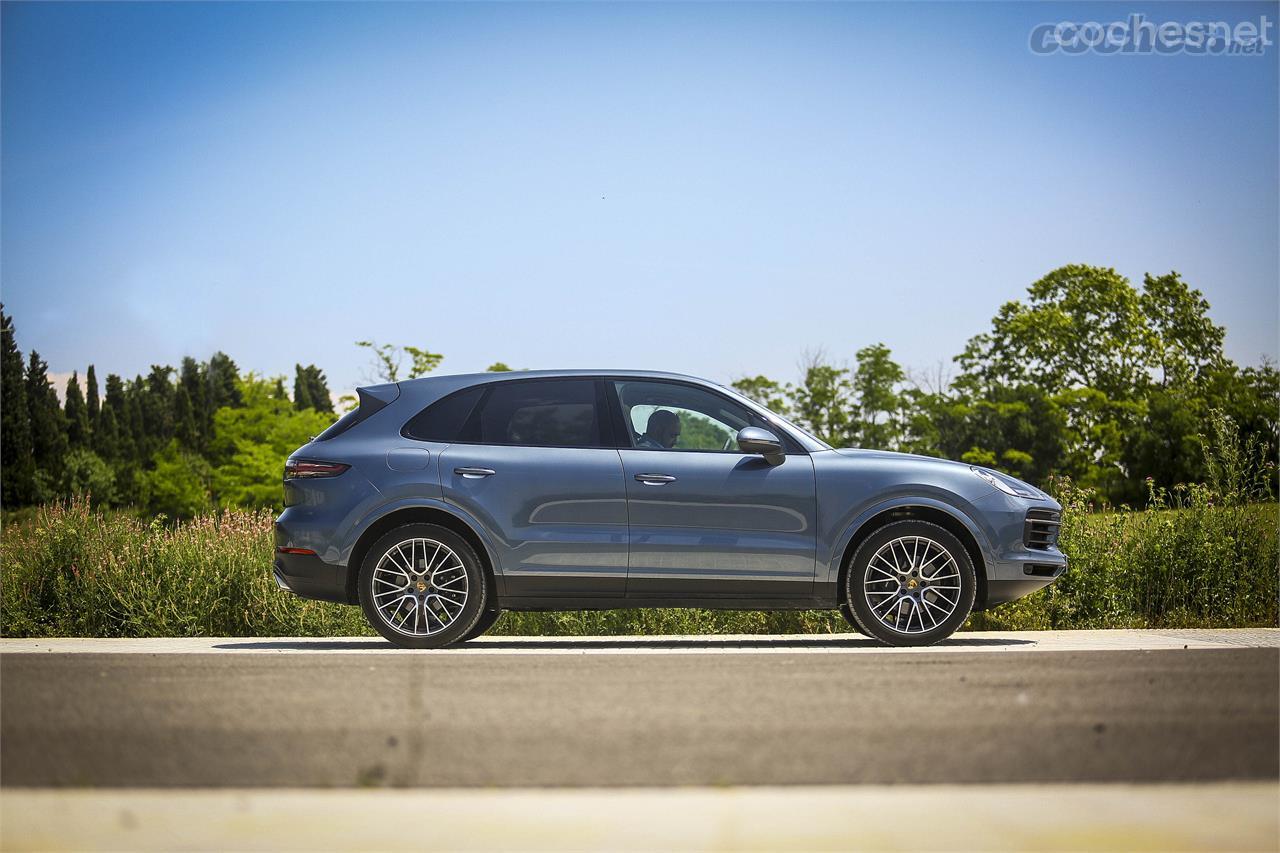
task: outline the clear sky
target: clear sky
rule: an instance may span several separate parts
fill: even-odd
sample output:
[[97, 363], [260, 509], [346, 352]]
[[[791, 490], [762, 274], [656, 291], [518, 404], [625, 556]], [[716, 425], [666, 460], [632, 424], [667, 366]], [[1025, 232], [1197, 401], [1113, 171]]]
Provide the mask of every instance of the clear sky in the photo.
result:
[[1030, 28], [1046, 20], [1114, 20], [1139, 11], [1158, 21], [1278, 19], [1278, 4], [545, 4], [4, 4], [2, 13], [2, 243], [0, 293], [25, 349], [37, 348], [60, 374], [96, 362], [99, 377], [226, 350], [245, 369], [292, 375], [294, 362], [320, 364], [335, 390], [353, 387], [366, 371], [357, 338], [424, 346], [445, 354], [442, 372], [479, 370], [498, 359], [517, 367], [628, 367], [679, 370], [724, 381], [756, 372], [791, 380], [806, 349], [849, 361], [858, 347], [883, 340], [904, 365], [924, 370], [950, 358], [1038, 276], [1069, 261], [1111, 266], [1134, 279], [1175, 269], [1207, 295], [1233, 358], [1248, 364], [1278, 353], [1278, 45], [1261, 57], [1038, 57], [1027, 49]]

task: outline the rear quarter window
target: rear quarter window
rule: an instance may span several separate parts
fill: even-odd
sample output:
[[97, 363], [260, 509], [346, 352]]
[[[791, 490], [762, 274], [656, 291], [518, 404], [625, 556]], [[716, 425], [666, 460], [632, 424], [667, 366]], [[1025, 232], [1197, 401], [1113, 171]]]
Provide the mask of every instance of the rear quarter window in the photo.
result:
[[450, 443], [460, 440], [462, 430], [484, 391], [484, 386], [477, 386], [453, 393], [429, 405], [406, 423], [401, 434], [410, 439]]

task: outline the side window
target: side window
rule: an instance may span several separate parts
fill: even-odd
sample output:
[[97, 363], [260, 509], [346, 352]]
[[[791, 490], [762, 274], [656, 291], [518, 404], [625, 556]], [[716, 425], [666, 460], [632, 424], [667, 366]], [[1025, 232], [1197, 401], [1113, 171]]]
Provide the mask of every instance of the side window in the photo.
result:
[[458, 441], [463, 428], [484, 391], [484, 386], [475, 386], [448, 395], [427, 407], [408, 422], [402, 430], [402, 435], [409, 438], [426, 441], [451, 442]]
[[762, 426], [775, 430], [749, 410], [723, 397], [696, 387], [655, 381], [616, 381], [615, 385], [629, 434], [629, 445], [639, 449], [660, 449], [738, 453], [737, 432], [747, 426]]
[[503, 383], [493, 386], [473, 422], [477, 430], [476, 438], [480, 443], [567, 447], [602, 447], [598, 414], [595, 380], [569, 380], [528, 380]]

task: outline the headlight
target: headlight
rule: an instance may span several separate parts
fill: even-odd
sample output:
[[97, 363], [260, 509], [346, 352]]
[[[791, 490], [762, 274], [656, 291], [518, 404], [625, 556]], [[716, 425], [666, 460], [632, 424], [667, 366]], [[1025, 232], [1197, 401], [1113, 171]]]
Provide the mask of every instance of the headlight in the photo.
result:
[[1027, 486], [1011, 478], [1006, 478], [987, 470], [971, 466], [971, 471], [994, 487], [1008, 495], [1022, 498], [1033, 499], [1039, 498], [1039, 494]]

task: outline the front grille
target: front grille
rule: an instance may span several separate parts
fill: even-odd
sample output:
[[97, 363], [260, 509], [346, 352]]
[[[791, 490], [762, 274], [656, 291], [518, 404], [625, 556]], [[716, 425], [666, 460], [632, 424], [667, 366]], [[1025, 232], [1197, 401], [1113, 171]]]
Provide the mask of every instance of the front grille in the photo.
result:
[[1027, 548], [1040, 550], [1044, 550], [1054, 546], [1057, 542], [1061, 521], [1060, 513], [1052, 510], [1044, 509], [1032, 509], [1028, 511], [1024, 525], [1024, 543]]

